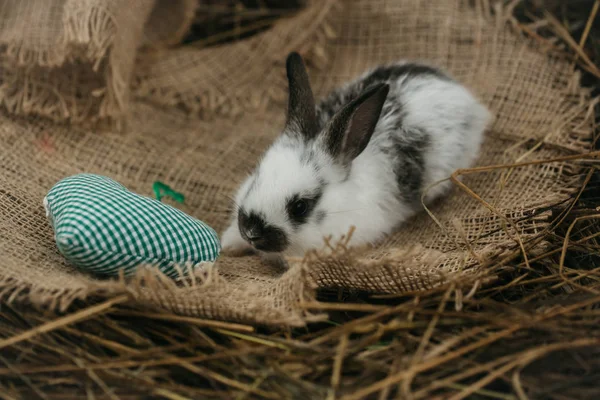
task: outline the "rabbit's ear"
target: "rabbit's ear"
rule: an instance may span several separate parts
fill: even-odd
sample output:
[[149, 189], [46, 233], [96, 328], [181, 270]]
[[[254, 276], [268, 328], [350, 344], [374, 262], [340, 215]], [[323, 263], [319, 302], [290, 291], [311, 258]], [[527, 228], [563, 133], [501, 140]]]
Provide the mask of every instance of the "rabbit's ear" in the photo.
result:
[[389, 85], [383, 83], [374, 86], [363, 93], [345, 106], [334, 115], [327, 127], [324, 134], [324, 144], [327, 151], [341, 164], [347, 166], [366, 148], [371, 138], [380, 117], [381, 112], [389, 90]]
[[311, 139], [317, 135], [318, 131], [318, 127], [315, 108], [315, 103], [309, 80], [302, 57], [297, 52], [293, 52], [288, 55], [286, 62], [286, 66], [289, 88], [288, 111], [287, 121], [288, 133], [300, 135], [304, 138]]

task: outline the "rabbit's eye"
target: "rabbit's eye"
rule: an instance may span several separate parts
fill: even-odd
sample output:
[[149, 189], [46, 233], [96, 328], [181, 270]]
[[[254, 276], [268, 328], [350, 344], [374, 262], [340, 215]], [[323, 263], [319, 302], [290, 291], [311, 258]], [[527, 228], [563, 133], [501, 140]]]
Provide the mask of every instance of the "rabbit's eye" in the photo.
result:
[[290, 212], [294, 218], [299, 218], [303, 216], [307, 213], [309, 206], [308, 208], [308, 204], [305, 200], [301, 199], [297, 199], [299, 200], [294, 201], [291, 206], [290, 208]]
[[296, 195], [291, 198], [287, 201], [286, 208], [287, 213], [289, 220], [294, 227], [297, 227], [302, 224], [306, 223], [317, 204], [320, 197], [320, 192], [316, 196], [310, 197], [300, 197], [300, 195]]

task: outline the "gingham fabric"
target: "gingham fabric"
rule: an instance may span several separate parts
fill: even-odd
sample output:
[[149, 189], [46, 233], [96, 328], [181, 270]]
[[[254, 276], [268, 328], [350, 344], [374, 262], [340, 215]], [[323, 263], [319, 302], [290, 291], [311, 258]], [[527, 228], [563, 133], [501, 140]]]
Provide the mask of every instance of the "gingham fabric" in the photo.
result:
[[219, 239], [215, 231], [204, 223], [170, 206], [153, 199], [133, 193], [122, 185], [107, 177], [90, 174], [79, 174], [61, 180], [52, 188], [44, 199], [46, 211], [54, 230], [57, 247], [70, 263], [81, 268], [102, 275], [117, 275], [120, 268], [129, 276], [140, 264], [156, 266], [167, 275], [173, 277], [178, 274], [176, 264], [184, 271], [189, 267], [204, 261], [215, 261], [220, 251]]

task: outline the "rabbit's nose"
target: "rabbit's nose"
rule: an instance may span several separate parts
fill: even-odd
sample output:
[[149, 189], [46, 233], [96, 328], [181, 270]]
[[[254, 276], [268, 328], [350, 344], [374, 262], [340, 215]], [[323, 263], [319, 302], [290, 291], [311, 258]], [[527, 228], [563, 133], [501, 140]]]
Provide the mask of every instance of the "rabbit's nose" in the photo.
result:
[[255, 232], [251, 230], [245, 230], [242, 235], [243, 238], [247, 241], [254, 247], [258, 249], [259, 248], [263, 246], [265, 242], [264, 236], [260, 235]]
[[264, 237], [260, 236], [249, 236], [248, 239], [251, 245], [257, 248], [259, 248], [264, 247], [265, 241]]
[[257, 242], [261, 240], [261, 236], [260, 235], [256, 235], [250, 232], [246, 232], [245, 234], [246, 240], [250, 242], [251, 243]]
[[267, 252], [281, 252], [285, 250], [289, 244], [289, 240], [283, 229], [272, 225], [268, 225], [262, 216], [252, 212], [248, 214], [241, 209], [238, 216], [239, 222], [239, 228], [242, 238], [252, 245], [256, 250]]

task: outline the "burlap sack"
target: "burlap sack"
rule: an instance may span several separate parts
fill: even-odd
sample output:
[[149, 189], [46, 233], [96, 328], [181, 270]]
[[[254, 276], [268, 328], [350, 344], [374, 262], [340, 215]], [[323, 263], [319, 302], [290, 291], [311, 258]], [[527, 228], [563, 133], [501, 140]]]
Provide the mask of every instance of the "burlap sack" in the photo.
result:
[[133, 69], [138, 47], [158, 48], [181, 41], [193, 21], [197, 0], [32, 0], [23, 1], [10, 0], [0, 2], [0, 103], [12, 113], [22, 115], [38, 114], [52, 119], [85, 122], [107, 117], [118, 120], [127, 114]]
[[487, 136], [478, 165], [502, 165], [555, 158], [587, 150], [592, 130], [592, 101], [578, 83], [578, 76], [568, 64], [545, 53], [544, 48], [514, 32], [509, 10], [498, 7], [492, 13], [487, 1], [437, 0], [351, 0], [333, 7], [331, 2], [314, 1], [300, 14], [277, 24], [272, 30], [235, 44], [200, 50], [190, 47], [139, 52], [133, 80], [134, 96], [126, 132], [104, 131], [54, 124], [42, 118], [21, 118], [3, 110], [0, 125], [0, 295], [11, 301], [28, 298], [37, 304], [64, 309], [74, 299], [97, 294], [132, 293], [140, 304], [189, 315], [256, 323], [297, 326], [322, 316], [308, 313], [301, 304], [313, 298], [315, 287], [339, 287], [392, 294], [425, 289], [462, 274], [476, 275], [490, 266], [511, 258], [540, 241], [551, 221], [550, 209], [568, 200], [581, 184], [580, 170], [574, 162], [559, 162], [493, 169], [465, 175], [463, 181], [468, 189], [455, 188], [450, 196], [422, 213], [377, 248], [348, 251], [341, 245], [290, 263], [291, 268], [285, 272], [261, 264], [257, 257], [220, 258], [215, 265], [181, 286], [156, 275], [145, 275], [132, 282], [101, 282], [66, 265], [57, 251], [40, 201], [49, 189], [61, 177], [83, 171], [108, 175], [137, 192], [150, 196], [153, 181], [163, 181], [187, 196], [183, 210], [201, 219], [221, 232], [228, 220], [229, 197], [284, 124], [285, 86], [283, 63], [288, 50], [299, 49], [305, 54], [317, 96], [377, 63], [403, 58], [426, 60], [447, 67], [454, 77], [472, 88], [495, 113], [496, 119]]

